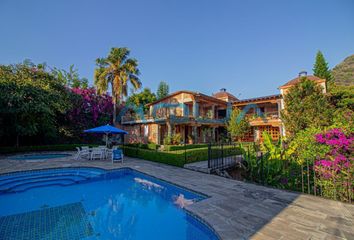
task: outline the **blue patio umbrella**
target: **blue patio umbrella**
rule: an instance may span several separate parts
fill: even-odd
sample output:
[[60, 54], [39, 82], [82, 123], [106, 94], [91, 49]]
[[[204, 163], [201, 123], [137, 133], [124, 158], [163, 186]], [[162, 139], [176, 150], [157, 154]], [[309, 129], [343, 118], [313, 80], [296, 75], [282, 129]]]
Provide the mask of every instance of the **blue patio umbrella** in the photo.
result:
[[127, 132], [118, 128], [112, 126], [108, 124], [106, 125], [100, 126], [95, 128], [84, 130], [85, 133], [99, 133], [107, 135], [106, 140], [106, 145], [107, 147], [108, 135], [109, 134], [122, 134], [120, 135], [128, 134]]

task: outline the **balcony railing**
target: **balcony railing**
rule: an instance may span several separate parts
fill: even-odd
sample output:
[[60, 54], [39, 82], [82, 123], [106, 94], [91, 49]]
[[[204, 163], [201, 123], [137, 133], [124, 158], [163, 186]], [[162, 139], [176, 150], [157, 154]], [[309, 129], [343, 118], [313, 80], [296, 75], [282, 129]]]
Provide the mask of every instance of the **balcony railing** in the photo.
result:
[[143, 118], [137, 115], [138, 116], [123, 116], [121, 117], [121, 121], [122, 123], [135, 122], [152, 121], [153, 119], [153, 118], [147, 115], [143, 115], [145, 116]]
[[[199, 116], [196, 118], [193, 117], [193, 115], [183, 116], [169, 115], [170, 116], [168, 118], [172, 119], [177, 123], [179, 122], [183, 122], [196, 121], [202, 123], [217, 123], [221, 124], [225, 122], [225, 118], [212, 118], [208, 116]], [[154, 118], [148, 115], [144, 115], [144, 118], [143, 118], [139, 116], [122, 116], [121, 119], [122, 124], [133, 123], [137, 123], [152, 122], [167, 119], [166, 117], [161, 116], [157, 116]]]
[[264, 117], [264, 118], [269, 119], [279, 119], [279, 115], [278, 111], [274, 111], [270, 112], [267, 112], [263, 113], [263, 117], [262, 115], [259, 115], [255, 113], [250, 113], [246, 114], [247, 117], [252, 120], [260, 119]]

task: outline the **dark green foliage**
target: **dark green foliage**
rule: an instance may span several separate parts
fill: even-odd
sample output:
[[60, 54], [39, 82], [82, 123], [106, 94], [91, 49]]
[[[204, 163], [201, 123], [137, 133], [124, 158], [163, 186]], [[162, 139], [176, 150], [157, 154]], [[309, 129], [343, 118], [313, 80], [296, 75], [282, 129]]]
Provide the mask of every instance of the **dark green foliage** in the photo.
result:
[[[43, 65], [35, 65], [27, 61], [26, 63], [6, 66], [1, 64], [0, 69], [0, 130], [0, 135], [3, 141], [5, 138], [7, 144], [16, 142], [18, 146], [21, 137], [38, 135], [44, 138], [54, 138], [58, 132], [58, 125], [57, 118], [65, 113], [71, 106], [69, 99], [69, 92], [62, 83], [55, 78], [52, 74], [46, 71]], [[3, 145], [6, 143], [1, 141]]]
[[[85, 141], [89, 140], [83, 135], [83, 130], [89, 128], [109, 123], [111, 118], [112, 100], [110, 96], [97, 94], [95, 89], [91, 88], [68, 88], [69, 85], [75, 87], [78, 80], [80, 86], [84, 85], [78, 77], [77, 72], [72, 65], [66, 80], [58, 76], [59, 73], [54, 70], [47, 71], [45, 63], [36, 65], [26, 59], [25, 63], [13, 65], [0, 65], [0, 108], [0, 145], [10, 146], [13, 145], [25, 145], [61, 143], [76, 143], [81, 141], [85, 137]], [[89, 142], [96, 143], [99, 137], [95, 136]]]
[[332, 70], [332, 74], [334, 79], [334, 81], [337, 85], [346, 86], [353, 86], [354, 84], [354, 55], [350, 55], [352, 56], [347, 57], [344, 61], [335, 66]]
[[274, 155], [269, 152], [263, 152], [261, 156], [259, 153], [259, 150], [257, 145], [254, 144], [247, 147], [240, 145], [244, 161], [243, 165], [244, 165], [245, 172], [244, 176], [246, 180], [257, 183], [275, 187], [278, 188], [292, 190], [297, 191], [301, 191], [301, 166], [297, 162], [290, 159], [288, 160], [284, 157], [274, 158]]
[[155, 101], [156, 100], [156, 96], [154, 93], [153, 94], [149, 88], [144, 88], [142, 92], [133, 94], [127, 99], [127, 104], [129, 105], [138, 106], [136, 107], [142, 106], [145, 113], [148, 109], [148, 107], [144, 106], [147, 104]]
[[157, 94], [157, 99], [160, 99], [167, 96], [169, 93], [169, 86], [166, 82], [162, 81], [161, 81], [158, 86], [157, 92], [156, 96]]
[[299, 83], [291, 88], [289, 92], [284, 97], [286, 111], [283, 110], [281, 113], [281, 117], [284, 123], [288, 136], [292, 138], [296, 133], [309, 127], [321, 128], [325, 126], [329, 126], [331, 124], [331, 120], [332, 108], [328, 101], [326, 97], [322, 92], [322, 88], [312, 81], [307, 79], [306, 77], [303, 77]]
[[32, 146], [21, 146], [17, 148], [15, 147], [0, 147], [0, 153], [2, 154], [6, 154], [23, 152], [27, 152], [44, 151], [75, 151], [76, 149], [76, 147], [87, 146], [92, 147], [96, 147], [99, 145], [85, 144], [60, 144], [58, 145], [52, 145]]
[[227, 123], [227, 129], [230, 134], [230, 137], [234, 140], [240, 141], [245, 134], [249, 131], [250, 127], [249, 121], [241, 114], [241, 110], [237, 108], [236, 108], [232, 110], [230, 118]]
[[340, 128], [347, 133], [354, 132], [354, 85], [350, 86], [342, 86], [333, 84], [328, 95], [330, 103], [334, 107], [333, 120], [333, 127]]
[[328, 80], [326, 81], [329, 82], [333, 79], [332, 78], [331, 72], [329, 69], [328, 64], [325, 59], [321, 51], [318, 51], [316, 57], [316, 59], [313, 70], [314, 75], [320, 78]]
[[336, 109], [349, 110], [354, 111], [354, 85], [350, 86], [347, 86], [333, 85], [330, 90], [329, 95], [330, 102]]
[[158, 149], [160, 145], [153, 143], [144, 144], [142, 143], [133, 143], [129, 144], [125, 144], [125, 146], [130, 147], [140, 148], [143, 149], [156, 150]]

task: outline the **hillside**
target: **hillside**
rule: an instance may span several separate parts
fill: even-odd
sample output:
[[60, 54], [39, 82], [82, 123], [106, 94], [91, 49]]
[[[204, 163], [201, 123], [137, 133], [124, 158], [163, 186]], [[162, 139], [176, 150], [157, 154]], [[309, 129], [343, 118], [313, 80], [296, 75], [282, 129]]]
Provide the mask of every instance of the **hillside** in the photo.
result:
[[354, 55], [350, 55], [352, 56], [347, 57], [344, 61], [335, 66], [332, 71], [332, 74], [334, 78], [334, 81], [339, 85], [343, 85], [347, 86], [354, 85]]

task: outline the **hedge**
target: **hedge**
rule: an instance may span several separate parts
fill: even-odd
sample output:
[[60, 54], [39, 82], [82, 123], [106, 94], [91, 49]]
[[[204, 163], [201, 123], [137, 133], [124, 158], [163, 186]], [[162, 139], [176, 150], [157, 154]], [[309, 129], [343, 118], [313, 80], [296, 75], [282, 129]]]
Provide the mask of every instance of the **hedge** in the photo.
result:
[[200, 148], [204, 148], [208, 147], [208, 144], [188, 144], [184, 145], [164, 145], [164, 150], [167, 151], [172, 151], [188, 149]]
[[[124, 146], [124, 153], [126, 156], [138, 158], [151, 161], [163, 163], [175, 166], [182, 167], [186, 163], [190, 163], [200, 161], [208, 160], [208, 148], [196, 148], [166, 152], [167, 151], [160, 151], [145, 149], [129, 146]], [[224, 156], [237, 155], [241, 153], [240, 149], [233, 146], [224, 146]], [[216, 158], [221, 156], [221, 150], [216, 147], [212, 147], [212, 158]]]
[[156, 150], [158, 149], [160, 145], [153, 143], [144, 144], [142, 143], [133, 143], [129, 144], [124, 145], [126, 146], [138, 148], [145, 149]]
[[180, 167], [183, 167], [184, 163], [184, 154], [183, 154], [179, 152], [173, 153], [175, 152], [164, 152], [151, 150], [127, 146], [124, 146], [124, 153], [126, 156], [144, 159], [144, 160], [148, 160], [167, 164]]
[[23, 152], [43, 151], [72, 151], [76, 150], [76, 147], [85, 146], [98, 146], [98, 145], [78, 144], [63, 144], [59, 145], [52, 145], [32, 146], [21, 146], [17, 148], [15, 147], [0, 147], [0, 153], [5, 154]]

